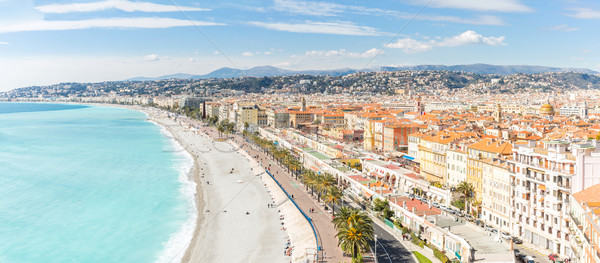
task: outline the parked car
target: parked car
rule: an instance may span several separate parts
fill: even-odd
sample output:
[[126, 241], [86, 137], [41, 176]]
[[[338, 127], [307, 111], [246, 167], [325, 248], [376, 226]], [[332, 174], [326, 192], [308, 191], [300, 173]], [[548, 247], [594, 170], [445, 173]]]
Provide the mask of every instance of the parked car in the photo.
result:
[[509, 234], [505, 232], [501, 232], [500, 235], [503, 239], [510, 240], [512, 238]]
[[441, 207], [440, 206], [440, 204], [436, 202], [433, 202], [432, 205], [437, 208]]
[[528, 263], [535, 263], [534, 259], [532, 259], [534, 258], [530, 256], [526, 256], [525, 259], [525, 261], [523, 262]]
[[515, 256], [518, 260], [520, 258], [522, 254], [519, 249], [514, 249]]
[[559, 259], [559, 256], [556, 254], [553, 253], [548, 255], [548, 259], [554, 262], [555, 261]]
[[513, 237], [513, 243], [516, 244], [522, 244], [523, 242], [522, 240], [516, 237]]

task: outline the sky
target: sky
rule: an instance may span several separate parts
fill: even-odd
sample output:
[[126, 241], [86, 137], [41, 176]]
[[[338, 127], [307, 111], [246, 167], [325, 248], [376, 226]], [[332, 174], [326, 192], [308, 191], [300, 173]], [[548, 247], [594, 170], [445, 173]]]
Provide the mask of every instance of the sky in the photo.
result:
[[360, 69], [369, 67], [432, 64], [452, 65], [482, 63], [501, 65], [533, 65], [587, 68], [600, 72], [600, 0], [435, 0], [320, 1], [276, 0], [213, 1], [165, 0], [0, 0], [0, 91], [34, 85], [45, 85], [66, 82], [95, 82], [121, 80], [136, 77], [154, 77], [176, 73], [205, 74], [222, 67], [245, 69], [267, 65], [294, 70], [350, 68]]

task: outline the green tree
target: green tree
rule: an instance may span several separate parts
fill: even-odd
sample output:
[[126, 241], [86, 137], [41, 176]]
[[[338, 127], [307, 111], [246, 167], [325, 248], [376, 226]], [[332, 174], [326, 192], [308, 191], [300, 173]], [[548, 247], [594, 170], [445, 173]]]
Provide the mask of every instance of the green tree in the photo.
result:
[[369, 243], [373, 240], [374, 231], [373, 233], [373, 222], [365, 212], [358, 209], [342, 207], [337, 217], [333, 218], [333, 222], [338, 231], [336, 235], [338, 239], [338, 244], [342, 249], [345, 252], [351, 255], [353, 259], [352, 262], [362, 262], [362, 252], [368, 252], [370, 249]]
[[302, 176], [301, 180], [304, 185], [305, 183], [306, 189], [306, 190], [311, 189], [311, 195], [314, 194], [314, 187], [316, 186], [317, 182], [317, 174], [314, 172], [310, 170], [305, 170], [305, 171]]
[[324, 202], [331, 206], [332, 210], [332, 214], [335, 215], [335, 205], [340, 203], [343, 195], [341, 190], [335, 186], [330, 186], [323, 197], [324, 198]]
[[469, 183], [465, 181], [463, 181], [456, 187], [456, 191], [461, 195], [464, 201], [465, 207], [465, 213], [468, 213], [468, 202], [474, 198], [475, 196], [474, 187]]
[[224, 125], [220, 124], [217, 127], [217, 129], [219, 133], [219, 137], [222, 137], [222, 134], [225, 130], [226, 129]]
[[333, 175], [326, 173], [318, 175], [317, 174], [316, 180], [315, 187], [317, 191], [318, 199], [319, 203], [320, 201], [321, 196], [328, 188], [329, 187], [335, 185], [336, 181], [336, 180]]
[[385, 208], [389, 207], [389, 202], [386, 200], [378, 198], [377, 198], [372, 202], [373, 206], [373, 210], [377, 212], [381, 212], [384, 211]]

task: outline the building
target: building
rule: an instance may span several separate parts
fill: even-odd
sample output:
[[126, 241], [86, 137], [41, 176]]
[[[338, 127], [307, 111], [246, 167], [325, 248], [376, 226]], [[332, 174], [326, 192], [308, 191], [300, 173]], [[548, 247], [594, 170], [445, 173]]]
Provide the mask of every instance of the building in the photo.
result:
[[570, 246], [563, 245], [569, 243], [568, 219], [566, 206], [570, 197], [573, 179], [576, 175], [575, 169], [576, 157], [568, 150], [569, 142], [563, 141], [552, 141], [543, 143], [542, 147], [538, 147], [535, 142], [515, 146], [509, 165], [514, 177], [510, 183], [514, 185], [511, 221], [513, 222], [511, 234], [522, 237], [523, 241], [544, 249], [548, 249], [560, 255], [570, 255]]
[[569, 204], [570, 204], [569, 214], [571, 219], [569, 227], [571, 235], [570, 243], [572, 251], [571, 257], [575, 262], [588, 263], [593, 263], [600, 262], [600, 183], [589, 188], [571, 195]]
[[468, 156], [466, 152], [460, 148], [452, 147], [446, 151], [447, 159], [446, 157], [447, 163], [447, 184], [450, 186], [455, 186], [459, 185], [462, 181], [467, 181], [467, 175], [466, 177], [467, 169], [467, 156]]
[[490, 160], [483, 162], [482, 170], [484, 175], [482, 178], [482, 188], [481, 217], [487, 224], [505, 232], [510, 232], [511, 222], [510, 216], [512, 203], [512, 190], [511, 186], [512, 174], [506, 161], [499, 158], [493, 158]]
[[446, 151], [451, 148], [451, 143], [455, 143], [460, 139], [471, 136], [471, 133], [464, 133], [448, 132], [442, 131], [425, 136], [420, 139], [420, 143], [418, 147], [418, 157], [420, 165], [420, 169], [421, 175], [425, 177], [428, 182], [437, 182], [447, 186], [447, 158]]
[[554, 108], [548, 101], [548, 102], [547, 102], [541, 106], [538, 112], [541, 116], [553, 116], [555, 113]]
[[290, 124], [289, 118], [290, 119], [288, 111], [283, 109], [277, 109], [269, 108], [267, 111], [267, 120], [268, 126], [269, 126], [273, 128], [289, 128]]
[[563, 106], [559, 109], [560, 115], [565, 116], [578, 116], [582, 118], [587, 118], [588, 114], [588, 111], [587, 106], [584, 102], [582, 105], [567, 105]]
[[262, 108], [257, 105], [253, 103], [236, 103], [237, 105], [236, 115], [237, 117], [235, 124], [237, 130], [241, 131], [245, 130], [254, 131], [259, 127], [263, 127], [267, 126], [268, 122], [267, 114], [264, 108]]
[[388, 124], [383, 126], [383, 152], [401, 151], [403, 148], [405, 152], [408, 147], [408, 134], [411, 134], [417, 131], [417, 126], [409, 124]]
[[482, 200], [483, 188], [483, 178], [484, 174], [483, 170], [485, 162], [493, 158], [498, 158], [504, 156], [512, 155], [512, 146], [509, 142], [488, 138], [486, 138], [472, 144], [467, 147], [468, 158], [467, 159], [467, 182], [471, 184], [475, 191], [475, 198], [480, 201]]
[[298, 128], [305, 125], [309, 125], [313, 123], [314, 119], [314, 115], [312, 112], [308, 111], [290, 111], [289, 114], [289, 126], [293, 128]]

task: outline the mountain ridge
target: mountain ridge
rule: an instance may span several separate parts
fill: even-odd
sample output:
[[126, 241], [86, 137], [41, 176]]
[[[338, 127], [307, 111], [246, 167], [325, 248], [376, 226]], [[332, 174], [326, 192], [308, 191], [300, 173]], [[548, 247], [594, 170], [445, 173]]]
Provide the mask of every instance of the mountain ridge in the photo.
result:
[[227, 67], [223, 67], [203, 75], [186, 74], [180, 73], [165, 75], [153, 78], [151, 77], [138, 77], [127, 79], [125, 81], [145, 81], [175, 79], [202, 79], [225, 78], [231, 78], [247, 76], [252, 77], [266, 77], [296, 75], [322, 75], [339, 76], [362, 72], [389, 71], [407, 71], [405, 70], [420, 71], [434, 70], [439, 71], [457, 71], [481, 74], [504, 75], [510, 75], [520, 73], [530, 74], [559, 72], [573, 72], [589, 74], [600, 74], [599, 72], [584, 68], [569, 68], [553, 67], [530, 65], [495, 65], [479, 63], [475, 64], [455, 65], [422, 65], [400, 66], [385, 66], [374, 68], [356, 69], [348, 68], [344, 68], [328, 70], [294, 70], [284, 69], [272, 66], [259, 66], [243, 70]]

